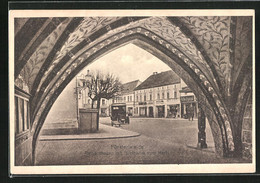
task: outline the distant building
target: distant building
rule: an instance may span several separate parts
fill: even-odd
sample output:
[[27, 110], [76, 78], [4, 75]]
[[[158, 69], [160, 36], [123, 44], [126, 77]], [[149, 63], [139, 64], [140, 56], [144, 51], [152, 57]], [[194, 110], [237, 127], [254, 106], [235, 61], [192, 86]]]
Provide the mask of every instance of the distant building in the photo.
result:
[[194, 118], [197, 118], [198, 106], [197, 100], [194, 94], [191, 89], [188, 88], [186, 84], [182, 81], [182, 89], [178, 92], [180, 92], [181, 111], [181, 117], [183, 118], [187, 118], [187, 108], [192, 106], [193, 111], [194, 115]]
[[[134, 116], [164, 118], [173, 118], [177, 117], [186, 118], [187, 116], [187, 108], [192, 107], [194, 110], [194, 117], [197, 118], [197, 102], [196, 98], [191, 90], [187, 86], [180, 78], [180, 77], [171, 70], [159, 73], [155, 72], [151, 75], [143, 82], [137, 80], [126, 83], [122, 85], [122, 90], [120, 95], [114, 98], [109, 100], [101, 98], [100, 109], [100, 116], [106, 117], [110, 115], [110, 108], [111, 104], [116, 103], [125, 103], [127, 112], [130, 116]], [[92, 100], [88, 96], [88, 92], [86, 87], [84, 88], [85, 83], [89, 75], [85, 75], [81, 74], [83, 75], [77, 76], [77, 82], [78, 104], [79, 108], [91, 108]], [[96, 108], [96, 102], [94, 102], [94, 108]]]
[[171, 70], [159, 73], [155, 72], [150, 76], [142, 83], [134, 89], [135, 101], [134, 116], [156, 117], [180, 117], [180, 106], [181, 104], [180, 99], [180, 95], [179, 90], [181, 90], [181, 81], [179, 77]]
[[126, 83], [122, 85], [122, 91], [120, 95], [121, 96], [116, 97], [113, 101], [113, 103], [126, 103], [126, 109], [129, 116], [132, 116], [134, 111], [133, 112], [135, 105], [134, 89], [140, 84], [141, 84], [141, 81], [137, 80], [133, 81]]

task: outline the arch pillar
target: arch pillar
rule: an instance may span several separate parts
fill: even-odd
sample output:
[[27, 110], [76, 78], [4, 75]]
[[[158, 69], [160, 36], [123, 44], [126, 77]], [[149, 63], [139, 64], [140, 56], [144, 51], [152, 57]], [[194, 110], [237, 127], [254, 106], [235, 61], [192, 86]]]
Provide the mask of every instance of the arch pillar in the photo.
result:
[[201, 107], [199, 103], [198, 108], [198, 142], [197, 147], [200, 148], [207, 148], [206, 138], [206, 134], [205, 130], [206, 126], [206, 118], [204, 112]]

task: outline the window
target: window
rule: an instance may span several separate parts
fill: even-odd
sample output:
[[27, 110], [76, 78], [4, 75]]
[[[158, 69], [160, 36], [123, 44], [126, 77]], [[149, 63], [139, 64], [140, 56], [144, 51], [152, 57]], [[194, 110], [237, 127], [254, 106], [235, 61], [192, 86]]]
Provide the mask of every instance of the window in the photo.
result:
[[169, 99], [170, 98], [169, 93], [168, 91], [167, 93], [167, 99]]
[[102, 99], [102, 105], [105, 105], [105, 99]]
[[164, 91], [162, 94], [162, 99], [164, 99]]
[[127, 99], [128, 97], [128, 103], [130, 101], [130, 97], [128, 95]]
[[138, 96], [136, 96], [136, 100], [138, 101]]
[[132, 101], [132, 96], [130, 96], [130, 101]]
[[28, 118], [27, 120], [28, 116], [28, 102], [24, 100], [24, 130], [23, 128], [24, 131], [28, 129], [29, 129]]
[[19, 134], [30, 129], [30, 123], [29, 112], [29, 108], [28, 101], [22, 98], [15, 96], [15, 134]]
[[177, 93], [178, 92], [174, 91], [174, 96], [175, 100], [177, 97]]
[[146, 101], [146, 95], [144, 95], [144, 101]]
[[160, 99], [160, 93], [157, 94], [157, 99]]
[[17, 134], [19, 131], [19, 122], [18, 109], [19, 105], [18, 107], [18, 97], [15, 97], [15, 133]]
[[24, 131], [24, 100], [20, 98], [18, 98], [18, 109], [19, 107], [18, 112], [19, 119], [18, 123], [19, 121], [18, 127], [19, 125], [18, 133], [20, 133]]
[[126, 97], [124, 97], [124, 101], [126, 101]]
[[140, 100], [142, 103], [142, 95], [140, 95]]
[[150, 94], [150, 100], [152, 100], [152, 94]]

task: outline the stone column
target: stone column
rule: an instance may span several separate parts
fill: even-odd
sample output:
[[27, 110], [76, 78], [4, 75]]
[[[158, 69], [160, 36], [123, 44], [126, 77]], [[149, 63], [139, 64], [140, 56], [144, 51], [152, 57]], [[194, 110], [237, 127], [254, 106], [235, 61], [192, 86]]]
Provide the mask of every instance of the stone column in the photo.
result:
[[198, 131], [199, 129], [198, 136], [198, 142], [197, 147], [200, 148], [207, 148], [206, 139], [206, 134], [205, 130], [206, 126], [205, 116], [204, 112], [200, 106], [199, 104], [198, 106]]

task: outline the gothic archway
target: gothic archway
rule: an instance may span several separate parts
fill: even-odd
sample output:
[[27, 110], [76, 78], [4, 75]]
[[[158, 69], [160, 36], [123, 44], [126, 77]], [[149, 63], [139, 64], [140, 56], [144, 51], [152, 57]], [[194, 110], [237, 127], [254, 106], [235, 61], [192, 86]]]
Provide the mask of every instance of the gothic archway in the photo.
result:
[[[128, 17], [120, 18], [116, 17], [114, 18], [84, 18], [69, 18], [65, 19], [63, 24], [59, 24], [53, 35], [46, 39], [35, 52], [43, 55], [42, 58], [34, 72], [29, 88], [31, 95], [31, 118], [33, 122], [32, 132], [33, 134], [33, 149], [35, 149], [38, 135], [45, 119], [52, 105], [64, 88], [75, 75], [88, 64], [105, 54], [122, 45], [132, 42], [138, 46], [150, 52], [159, 58], [172, 68], [187, 84], [193, 90], [210, 122], [217, 151], [221, 155], [228, 156], [233, 155], [239, 145], [235, 139], [234, 125], [230, 111], [227, 107], [226, 99], [229, 99], [230, 92], [228, 82], [230, 78], [229, 75], [228, 58], [221, 56], [222, 51], [229, 55], [229, 51], [228, 43], [233, 40], [228, 36], [229, 32], [236, 31], [234, 27], [230, 26], [232, 21], [231, 17], [215, 17], [209, 20], [215, 22], [219, 29], [218, 35], [222, 36], [222, 47], [226, 48], [219, 51], [218, 59], [227, 65], [224, 69], [226, 75], [219, 75], [222, 72], [221, 67], [217, 67], [214, 58], [216, 57], [214, 44], [209, 43], [217, 40], [211, 36], [203, 38], [198, 36], [200, 29], [196, 32], [190, 25], [209, 25], [208, 20], [191, 19], [171, 17]], [[23, 62], [24, 67], [20, 70], [20, 74], [25, 73], [29, 60]], [[51, 45], [51, 49], [47, 50], [45, 54], [41, 53], [47, 48], [43, 45]], [[98, 23], [90, 29], [89, 25], [94, 25], [93, 21]], [[208, 35], [206, 30], [202, 35]], [[206, 48], [208, 43], [212, 48]], [[34, 55], [30, 57], [32, 61]]]
[[[217, 135], [222, 137], [222, 141], [221, 148], [218, 147], [219, 150], [223, 148], [223, 152], [220, 152], [220, 154], [226, 154], [228, 151], [233, 150], [233, 146], [230, 147], [232, 138], [230, 140], [231, 134], [231, 130], [229, 124], [225, 121], [228, 121], [226, 113], [223, 116], [224, 109], [223, 107], [219, 109], [218, 107], [221, 106], [220, 101], [214, 90], [212, 86], [198, 67], [181, 52], [174, 47], [170, 45], [168, 47], [166, 46], [167, 42], [165, 42], [165, 45], [160, 44], [161, 39], [153, 40], [153, 34], [149, 32], [149, 34], [152, 36], [147, 38], [144, 33], [147, 33], [147, 30], [139, 28], [132, 29], [123, 31], [117, 34], [122, 35], [131, 32], [130, 36], [118, 38], [115, 42], [111, 41], [105, 48], [100, 46], [101, 50], [95, 50], [95, 48], [91, 48], [92, 54], [88, 56], [89, 52], [82, 55], [80, 59], [76, 59], [62, 74], [60, 78], [49, 87], [45, 95], [43, 95], [40, 101], [41, 105], [39, 105], [37, 113], [33, 119], [38, 122], [35, 128], [34, 139], [35, 144], [41, 128], [41, 127], [52, 105], [56, 99], [65, 87], [74, 76], [79, 72], [88, 64], [100, 56], [120, 45], [125, 43], [130, 40], [136, 39], [147, 43], [149, 43], [145, 45], [150, 45], [166, 55], [168, 57], [172, 59], [173, 64], [171, 64], [171, 68], [181, 76], [181, 78], [184, 78], [183, 73], [187, 73], [192, 79], [188, 81], [184, 79], [189, 86], [191, 86], [190, 82], [196, 83], [204, 95], [205, 96], [198, 96], [200, 92], [195, 92], [195, 94], [199, 99], [203, 97], [212, 108], [208, 108], [208, 106], [203, 107], [205, 110], [208, 117], [212, 116], [212, 111], [215, 116], [215, 121], [219, 126], [220, 129]], [[175, 69], [177, 68], [175, 64], [178, 64], [180, 70], [179, 72]], [[211, 113], [205, 108], [211, 109]], [[82, 57], [87, 56], [87, 58], [82, 58]], [[156, 51], [154, 54], [156, 55]]]

